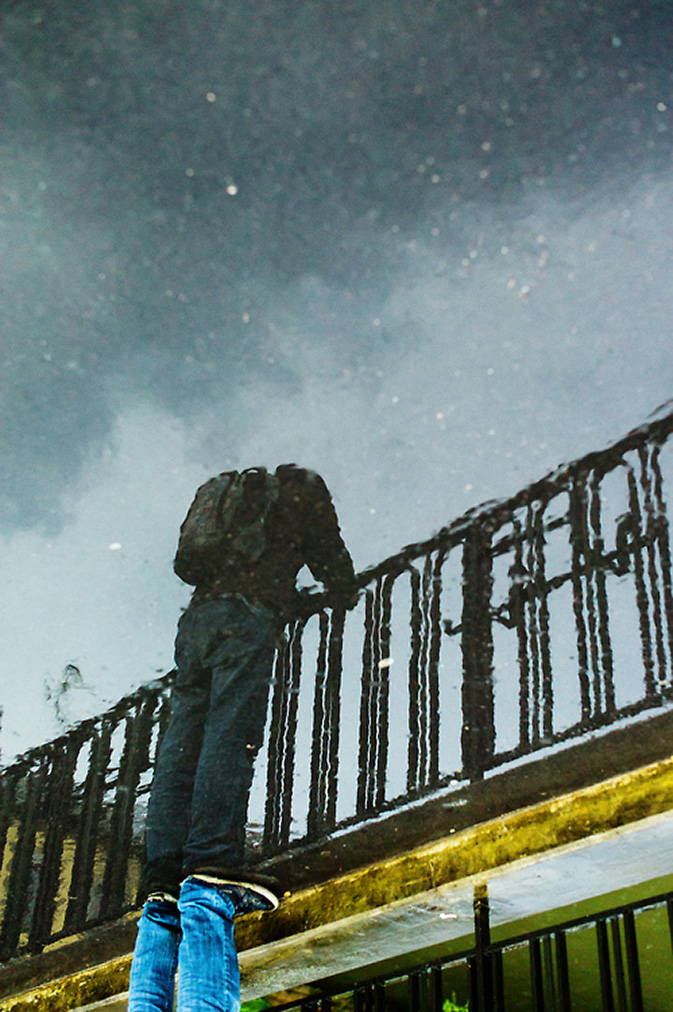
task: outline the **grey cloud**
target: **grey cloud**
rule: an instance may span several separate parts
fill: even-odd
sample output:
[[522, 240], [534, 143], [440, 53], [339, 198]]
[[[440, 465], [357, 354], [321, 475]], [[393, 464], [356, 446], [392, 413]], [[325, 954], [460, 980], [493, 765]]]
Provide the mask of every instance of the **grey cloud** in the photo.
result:
[[[673, 20], [668, 3], [484, 2], [410, 4], [404, 0], [330, 3], [142, 0], [136, 3], [35, 5], [18, 1], [6, 7], [2, 36], [3, 173], [0, 230], [6, 324], [0, 381], [5, 438], [0, 453], [2, 523], [7, 527], [55, 526], [88, 453], [108, 440], [119, 397], [132, 390], [187, 418], [211, 405], [232, 442], [238, 438], [236, 397], [259, 384], [292, 397], [310, 386], [323, 343], [341, 349], [333, 374], [357, 371], [376, 390], [379, 361], [399, 354], [414, 336], [404, 318], [371, 327], [406, 271], [420, 281], [446, 269], [441, 258], [468, 255], [480, 217], [496, 229], [525, 217], [531, 192], [553, 192], [563, 201], [668, 166]], [[441, 232], [442, 248], [411, 252], [420, 228]]]

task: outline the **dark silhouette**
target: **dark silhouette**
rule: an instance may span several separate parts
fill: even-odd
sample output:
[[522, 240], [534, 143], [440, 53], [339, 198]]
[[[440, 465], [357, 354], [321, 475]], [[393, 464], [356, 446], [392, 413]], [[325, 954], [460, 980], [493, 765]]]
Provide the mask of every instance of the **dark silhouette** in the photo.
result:
[[175, 648], [177, 678], [172, 692], [170, 721], [161, 747], [148, 811], [147, 858], [141, 889], [146, 902], [140, 924], [131, 978], [129, 1012], [172, 1010], [175, 969], [179, 962], [179, 1009], [184, 1012], [204, 1007], [227, 1010], [238, 1000], [238, 965], [233, 940], [234, 915], [277, 907], [276, 883], [244, 866], [245, 826], [254, 759], [262, 743], [276, 640], [287, 617], [307, 606], [306, 596], [296, 590], [296, 576], [305, 564], [326, 589], [319, 600], [351, 608], [358, 600], [352, 561], [340, 535], [337, 518], [327, 487], [318, 474], [286, 464], [270, 474], [261, 468], [223, 474], [202, 485], [182, 526], [174, 568], [179, 576], [196, 587], [191, 602], [179, 622]]

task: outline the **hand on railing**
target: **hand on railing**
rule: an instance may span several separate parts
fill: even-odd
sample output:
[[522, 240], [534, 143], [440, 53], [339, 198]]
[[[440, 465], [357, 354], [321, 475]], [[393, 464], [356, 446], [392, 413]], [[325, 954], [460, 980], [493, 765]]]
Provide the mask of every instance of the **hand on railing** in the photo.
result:
[[328, 607], [349, 610], [353, 609], [357, 604], [361, 593], [359, 589], [355, 588], [348, 594], [324, 591], [318, 591], [312, 588], [303, 588], [296, 594], [296, 617], [301, 620], [308, 620], [311, 616]]

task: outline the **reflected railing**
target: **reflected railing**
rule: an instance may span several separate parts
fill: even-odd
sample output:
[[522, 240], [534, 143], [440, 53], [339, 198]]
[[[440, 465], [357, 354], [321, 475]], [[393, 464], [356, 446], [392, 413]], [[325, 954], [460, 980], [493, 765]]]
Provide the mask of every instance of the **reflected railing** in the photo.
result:
[[[327, 609], [287, 625], [276, 654], [266, 745], [257, 758], [247, 833], [250, 861], [265, 860], [458, 783], [479, 781], [491, 770], [663, 705], [673, 697], [673, 593], [665, 487], [673, 476], [672, 415], [635, 430], [613, 446], [566, 465], [507, 500], [484, 505], [464, 515], [425, 542], [412, 545], [359, 576], [362, 597], [354, 610]], [[0, 899], [3, 919], [0, 958], [41, 950], [48, 943], [118, 917], [133, 906], [142, 854], [142, 829], [158, 742], [167, 723], [170, 674], [121, 699], [114, 707], [14, 761], [0, 775]]]

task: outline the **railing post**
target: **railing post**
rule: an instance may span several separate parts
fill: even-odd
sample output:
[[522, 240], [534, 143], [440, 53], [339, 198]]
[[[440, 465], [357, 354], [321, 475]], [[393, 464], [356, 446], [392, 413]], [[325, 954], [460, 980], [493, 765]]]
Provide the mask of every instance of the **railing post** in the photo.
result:
[[267, 788], [263, 842], [262, 847], [265, 856], [275, 853], [289, 842], [292, 814], [297, 722], [302, 660], [302, 636], [305, 622], [295, 620], [287, 628], [287, 640], [279, 645], [274, 668], [274, 685], [268, 753]]
[[42, 858], [35, 902], [29, 934], [28, 945], [30, 952], [40, 952], [48, 942], [52, 931], [65, 837], [72, 820], [71, 804], [75, 769], [81, 742], [72, 736], [53, 750], [50, 771], [43, 800], [44, 836]]
[[368, 815], [378, 810], [385, 800], [389, 739], [389, 662], [393, 577], [385, 576], [378, 580], [374, 591], [368, 591], [365, 596], [365, 623], [362, 659], [358, 762], [357, 815]]
[[113, 806], [110, 819], [109, 840], [102, 890], [101, 916], [109, 918], [120, 915], [128, 901], [125, 895], [129, 860], [132, 844], [133, 821], [138, 785], [141, 774], [149, 766], [149, 749], [157, 698], [147, 696], [139, 704], [135, 714], [127, 717], [124, 747], [120, 762]]
[[345, 616], [344, 609], [333, 609], [330, 619], [326, 612], [320, 613], [320, 638], [314, 696], [313, 725], [311, 756], [311, 773], [307, 819], [307, 839], [315, 839], [333, 830], [336, 819], [338, 784], [342, 657]]
[[667, 644], [670, 668], [669, 679], [673, 678], [673, 571], [672, 567], [669, 525], [663, 491], [663, 478], [659, 461], [661, 446], [657, 445], [652, 451], [651, 464], [653, 475], [653, 494], [655, 518], [654, 522], [661, 570], [663, 605], [662, 628], [665, 620], [666, 631], [665, 636]]
[[463, 551], [463, 598], [461, 643], [463, 659], [462, 707], [463, 711], [462, 738], [462, 766], [465, 777], [471, 780], [481, 779], [493, 756], [495, 741], [493, 676], [493, 647], [491, 605], [493, 578], [492, 573], [491, 530], [475, 524], [466, 535]]
[[29, 896], [29, 892], [33, 875], [33, 856], [35, 848], [38, 823], [48, 771], [48, 762], [43, 758], [36, 768], [26, 770], [24, 785], [25, 796], [19, 812], [16, 842], [13, 849], [1, 935], [0, 952], [0, 959], [5, 960], [12, 956], [19, 943], [23, 925], [32, 906]]
[[113, 726], [110, 720], [103, 720], [100, 729], [96, 728], [92, 738], [87, 775], [82, 790], [82, 798], [79, 814], [72, 873], [64, 928], [72, 932], [83, 929], [86, 923], [94, 874], [94, 869], [108, 766], [111, 754], [110, 742]]

